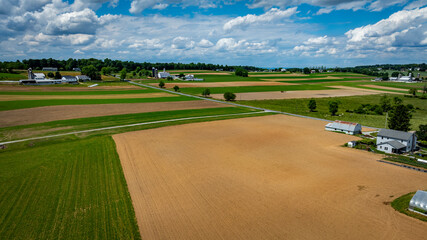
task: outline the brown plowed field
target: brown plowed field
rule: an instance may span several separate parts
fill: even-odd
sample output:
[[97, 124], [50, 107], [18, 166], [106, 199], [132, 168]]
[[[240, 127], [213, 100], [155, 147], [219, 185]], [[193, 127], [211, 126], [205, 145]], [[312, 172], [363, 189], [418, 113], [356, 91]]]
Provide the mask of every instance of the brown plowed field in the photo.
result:
[[125, 114], [162, 111], [166, 111], [192, 109], [212, 108], [223, 107], [228, 107], [231, 105], [222, 104], [209, 101], [182, 101], [178, 102], [165, 102], [143, 103], [108, 104], [75, 105], [70, 105], [50, 106], [21, 109], [4, 111], [0, 111], [0, 126], [4, 127], [21, 125], [46, 122], [60, 120], [103, 116]]
[[145, 239], [424, 239], [427, 234], [427, 223], [404, 215], [394, 210], [388, 203], [395, 198], [406, 193], [427, 187], [427, 174], [377, 162], [382, 156], [362, 151], [339, 146], [357, 137], [324, 131], [325, 122], [287, 116], [271, 116], [200, 123], [168, 127], [121, 134], [113, 136], [120, 157], [134, 207], [141, 235]]
[[[326, 90], [314, 90], [292, 91], [287, 91], [279, 92], [281, 91], [259, 92], [236, 93], [236, 100], [253, 100], [276, 99], [286, 99], [309, 98], [339, 97], [349, 96], [368, 95], [386, 93], [391, 93], [386, 91], [357, 88], [344, 86], [327, 86], [336, 89]], [[224, 99], [223, 94], [211, 94], [212, 98]], [[402, 94], [400, 93], [392, 93], [395, 94]]]
[[[243, 82], [206, 82], [204, 83], [200, 82], [178, 83], [165, 83], [166, 88], [172, 88], [176, 85], [180, 87], [180, 88], [193, 87], [230, 87], [251, 86], [270, 86], [291, 85], [299, 85], [297, 84], [292, 83], [270, 82], [263, 82], [251, 81], [245, 82], [241, 81]], [[154, 86], [158, 86], [158, 84], [156, 83], [150, 83], [150, 85]]]
[[144, 98], [148, 98], [171, 97], [175, 97], [178, 95], [175, 95], [163, 92], [159, 92], [157, 93], [149, 93], [127, 94], [108, 94], [100, 95], [102, 94], [92, 95], [0, 95], [0, 101], [7, 101], [28, 100], [38, 100], [61, 99], [121, 99]]

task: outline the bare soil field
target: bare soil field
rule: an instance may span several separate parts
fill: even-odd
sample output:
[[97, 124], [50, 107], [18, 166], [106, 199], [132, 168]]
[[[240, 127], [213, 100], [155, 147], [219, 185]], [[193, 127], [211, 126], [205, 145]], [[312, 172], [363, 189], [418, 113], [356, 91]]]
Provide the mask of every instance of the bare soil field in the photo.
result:
[[286, 77], [293, 76], [310, 76], [308, 75], [295, 73], [281, 74], [271, 74], [265, 73], [267, 74], [250, 74], [247, 76], [252, 77], [273, 77], [288, 76]]
[[61, 99], [122, 99], [143, 98], [147, 98], [170, 97], [176, 97], [177, 95], [161, 92], [156, 93], [150, 93], [128, 94], [115, 94], [93, 95], [0, 95], [0, 101], [7, 101], [28, 100], [38, 100]]
[[209, 101], [183, 101], [181, 102], [165, 102], [143, 103], [110, 104], [75, 105], [48, 106], [4, 111], [0, 111], [0, 126], [4, 127], [21, 125], [39, 123], [60, 120], [113, 115], [137, 113], [163, 111], [210, 108], [229, 107], [231, 105], [222, 104]]
[[408, 90], [409, 89], [405, 89], [399, 88], [389, 87], [377, 85], [361, 85], [361, 86], [373, 88], [382, 89], [388, 90], [403, 91], [407, 92]]
[[[180, 83], [182, 82], [176, 83], [165, 83], [166, 88], [172, 88], [176, 85], [180, 87], [180, 88], [193, 87], [229, 87], [250, 86], [269, 86], [290, 85], [299, 85], [297, 84], [290, 83], [272, 82], [258, 82], [250, 81], [246, 82], [242, 81], [243, 82], [206, 82], [204, 83], [198, 82]], [[157, 86], [158, 86], [158, 83], [151, 83], [148, 85]]]
[[191, 124], [113, 135], [116, 144], [133, 203], [141, 235], [145, 239], [425, 239], [427, 232], [427, 223], [404, 215], [394, 210], [389, 204], [394, 198], [408, 192], [426, 188], [427, 174], [377, 162], [380, 155], [339, 146], [357, 137], [324, 131], [325, 122], [281, 115], [269, 116]]
[[344, 78], [340, 77], [326, 76], [328, 77], [320, 78], [291, 78], [269, 79], [261, 79], [259, 80], [270, 81], [294, 81], [311, 80], [323, 80], [334, 79], [339, 80]]
[[52, 86], [48, 87], [44, 86], [29, 86], [15, 85], [11, 86], [5, 85], [0, 85], [0, 91], [86, 91], [107, 90], [125, 90], [146, 89], [136, 86], [132, 85], [126, 86], [99, 86], [93, 87], [91, 88], [82, 86], [76, 87], [70, 87]]
[[[374, 90], [358, 88], [343, 86], [329, 86], [329, 87], [338, 89], [324, 90], [314, 90], [292, 91], [284, 91], [254, 92], [240, 93], [236, 93], [236, 100], [254, 100], [277, 99], [284, 99], [307, 98], [313, 98], [336, 97], [350, 96], [367, 95], [386, 93], [391, 93], [384, 91], [378, 90]], [[224, 99], [223, 94], [211, 94], [212, 97], [218, 99]]]

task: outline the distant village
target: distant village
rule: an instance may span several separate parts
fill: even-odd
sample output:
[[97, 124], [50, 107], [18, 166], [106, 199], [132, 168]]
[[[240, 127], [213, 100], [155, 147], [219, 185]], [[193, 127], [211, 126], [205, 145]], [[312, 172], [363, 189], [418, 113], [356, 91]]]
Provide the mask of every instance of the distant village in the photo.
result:
[[[65, 84], [77, 84], [80, 82], [90, 81], [91, 80], [88, 76], [84, 75], [76, 75], [78, 76], [65, 75], [60, 77], [62, 78], [58, 79], [47, 79], [45, 74], [43, 73], [34, 73], [30, 67], [27, 71], [28, 75], [28, 79], [25, 79], [19, 80], [19, 83], [23, 85], [44, 85]], [[42, 71], [47, 71], [56, 72], [59, 70], [56, 68], [45, 67]], [[73, 70], [77, 72], [81, 71], [80, 68], [74, 68]]]

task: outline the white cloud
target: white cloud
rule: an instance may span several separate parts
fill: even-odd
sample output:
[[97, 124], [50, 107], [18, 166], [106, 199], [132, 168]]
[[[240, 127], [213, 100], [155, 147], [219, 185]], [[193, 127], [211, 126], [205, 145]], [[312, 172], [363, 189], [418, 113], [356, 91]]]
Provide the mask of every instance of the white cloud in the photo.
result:
[[393, 14], [388, 18], [380, 21], [374, 24], [365, 26], [350, 30], [345, 34], [348, 38], [348, 49], [361, 49], [365, 48], [380, 49], [387, 48], [391, 46], [421, 46], [423, 45], [422, 41], [425, 39], [425, 35], [427, 31], [427, 7], [422, 9], [404, 10], [400, 11]]
[[160, 49], [164, 47], [164, 44], [158, 39], [145, 39], [141, 40], [136, 40], [133, 44], [129, 45], [129, 48], [141, 49], [152, 50], [156, 49]]
[[231, 1], [217, 0], [162, 0], [133, 0], [131, 3], [131, 8], [129, 9], [130, 13], [131, 13], [135, 14], [140, 13], [146, 9], [151, 9], [149, 8], [155, 9], [162, 10], [166, 8], [171, 5], [178, 6], [182, 7], [183, 8], [190, 6], [197, 6], [200, 8], [216, 8], [220, 2], [225, 2], [227, 3]]
[[202, 39], [198, 44], [199, 47], [204, 48], [209, 48], [213, 46], [214, 44], [210, 41], [206, 39]]
[[238, 28], [243, 29], [251, 25], [255, 24], [259, 24], [273, 22], [288, 18], [296, 14], [297, 13], [297, 9], [298, 8], [294, 7], [282, 11], [282, 10], [275, 8], [270, 9], [269, 11], [261, 15], [257, 15], [249, 14], [245, 16], [241, 17], [238, 17], [231, 20], [224, 24], [223, 28], [225, 31], [229, 31], [235, 28]]
[[427, 5], [427, 0], [419, 0], [412, 2], [406, 6], [405, 7], [404, 9], [411, 10], [417, 8], [423, 7]]
[[72, 53], [77, 54], [83, 54], [85, 53], [79, 50], [77, 50]]
[[172, 46], [171, 47], [175, 49], [191, 49], [195, 47], [195, 42], [186, 37], [182, 37], [180, 36], [175, 38], [174, 38], [172, 42]]

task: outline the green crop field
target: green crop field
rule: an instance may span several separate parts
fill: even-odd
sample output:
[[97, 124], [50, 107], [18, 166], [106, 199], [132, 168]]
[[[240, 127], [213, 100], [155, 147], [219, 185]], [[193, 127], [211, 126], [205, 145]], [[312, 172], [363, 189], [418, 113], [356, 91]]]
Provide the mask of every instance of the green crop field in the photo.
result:
[[[347, 110], [353, 110], [357, 108], [362, 104], [378, 104], [382, 95], [369, 95], [345, 97], [321, 98], [316, 98], [317, 108], [317, 112], [310, 112], [307, 106], [309, 99], [295, 99], [273, 100], [238, 101], [238, 103], [264, 108], [286, 112], [331, 120], [341, 120], [359, 123], [366, 126], [376, 127], [380, 128], [385, 126], [386, 115], [371, 115], [351, 113], [344, 112]], [[397, 96], [402, 98], [404, 104], [412, 104], [416, 109], [414, 113], [411, 122], [413, 130], [417, 130], [419, 125], [427, 122], [427, 99], [411, 98], [404, 98], [400, 95], [389, 95], [392, 97]], [[328, 107], [328, 101], [337, 100], [341, 102], [337, 116], [331, 116]]]
[[62, 143], [7, 152], [0, 154], [0, 239], [140, 239], [139, 233], [131, 200], [118, 156], [115, 150], [115, 144], [111, 137], [98, 137]]
[[21, 75], [22, 74], [6, 73], [0, 73], [0, 80], [18, 80], [25, 79], [25, 76]]

